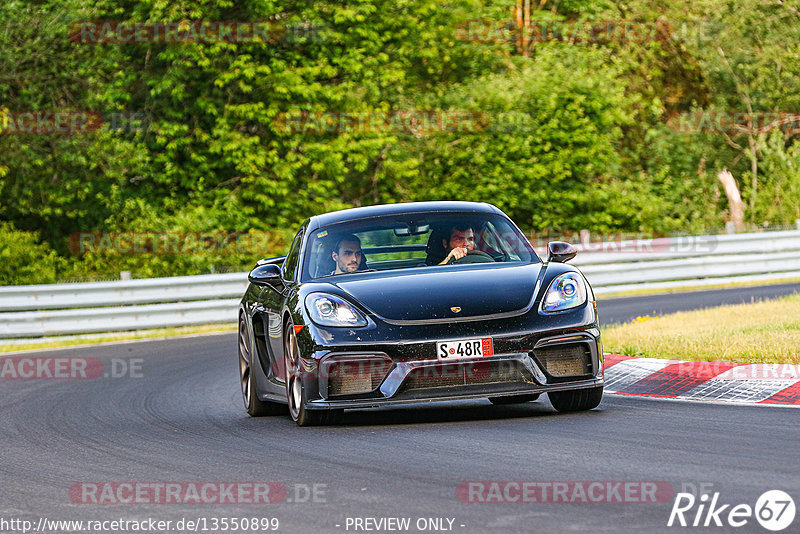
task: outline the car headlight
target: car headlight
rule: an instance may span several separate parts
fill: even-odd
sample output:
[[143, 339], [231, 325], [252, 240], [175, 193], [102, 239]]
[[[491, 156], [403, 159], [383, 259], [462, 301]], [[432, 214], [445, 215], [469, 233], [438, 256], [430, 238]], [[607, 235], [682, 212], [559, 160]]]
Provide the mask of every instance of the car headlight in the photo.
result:
[[330, 294], [322, 293], [311, 293], [306, 297], [305, 302], [306, 308], [313, 322], [321, 326], [344, 327], [359, 327], [367, 325], [367, 319], [351, 305], [339, 297]]
[[585, 303], [587, 299], [587, 291], [585, 283], [582, 276], [577, 273], [569, 272], [557, 276], [551, 283], [542, 302], [542, 312], [558, 312], [577, 307]]

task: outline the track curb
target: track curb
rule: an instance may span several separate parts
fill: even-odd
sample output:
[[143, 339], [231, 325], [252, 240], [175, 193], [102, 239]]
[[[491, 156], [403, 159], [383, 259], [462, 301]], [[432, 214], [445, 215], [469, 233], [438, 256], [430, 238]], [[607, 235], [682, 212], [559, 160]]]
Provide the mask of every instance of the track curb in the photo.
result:
[[762, 364], [723, 362], [703, 362], [631, 357], [613, 354], [604, 354], [605, 393], [699, 401], [708, 401], [741, 404], [763, 404], [800, 406], [800, 364]]

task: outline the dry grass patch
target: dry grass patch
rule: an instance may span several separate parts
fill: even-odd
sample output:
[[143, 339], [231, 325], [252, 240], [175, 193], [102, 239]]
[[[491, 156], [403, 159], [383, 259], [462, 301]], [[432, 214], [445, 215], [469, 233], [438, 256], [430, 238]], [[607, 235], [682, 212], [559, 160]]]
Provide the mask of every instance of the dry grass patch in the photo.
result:
[[632, 322], [603, 329], [604, 351], [624, 355], [698, 361], [723, 361], [757, 363], [800, 363], [800, 295], [793, 295], [779, 299], [677, 313], [659, 317], [640, 317]]

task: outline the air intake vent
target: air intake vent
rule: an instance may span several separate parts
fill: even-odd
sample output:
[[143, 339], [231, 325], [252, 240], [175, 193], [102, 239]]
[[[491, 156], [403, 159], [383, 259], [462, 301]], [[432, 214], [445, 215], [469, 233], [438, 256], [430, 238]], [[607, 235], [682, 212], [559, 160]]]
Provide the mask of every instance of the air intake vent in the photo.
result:
[[328, 396], [352, 395], [357, 394], [369, 393], [377, 389], [384, 379], [391, 365], [390, 360], [374, 358], [360, 358], [327, 362], [321, 371], [327, 373], [328, 383]]
[[534, 350], [534, 356], [551, 376], [560, 378], [564, 377], [592, 375], [591, 353], [587, 345], [582, 343], [576, 344], [568, 344], [539, 349]]

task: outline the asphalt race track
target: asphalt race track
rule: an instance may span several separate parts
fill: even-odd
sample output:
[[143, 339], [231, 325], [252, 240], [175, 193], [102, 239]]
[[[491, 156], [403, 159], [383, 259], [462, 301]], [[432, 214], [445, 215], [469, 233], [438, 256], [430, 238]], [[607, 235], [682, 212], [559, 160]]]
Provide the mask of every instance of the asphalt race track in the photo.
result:
[[[674, 492], [702, 487], [719, 494], [719, 504], [754, 504], [766, 490], [781, 489], [800, 501], [800, 411], [793, 408], [723, 405], [653, 400], [607, 395], [598, 409], [582, 414], [556, 414], [544, 396], [534, 403], [503, 407], [475, 401], [346, 413], [341, 426], [299, 429], [287, 416], [248, 418], [242, 407], [235, 356], [236, 334], [224, 335], [120, 344], [25, 354], [31, 356], [99, 358], [107, 374], [112, 369], [126, 376], [78, 380], [0, 380], [0, 481], [1, 518], [81, 520], [143, 519], [170, 520], [233, 517], [279, 518], [279, 532], [307, 533], [393, 531], [354, 529], [355, 519], [410, 518], [409, 532], [419, 532], [417, 521], [429, 532], [638, 532], [705, 531], [768, 532], [752, 518], [741, 528], [666, 527], [675, 494], [651, 502], [483, 503], [467, 502], [456, 488], [467, 481], [586, 481], [623, 481], [668, 483]], [[286, 488], [286, 500], [271, 504], [87, 504], [70, 487], [85, 483], [126, 482], [275, 482]], [[599, 307], [605, 320], [672, 311], [678, 306], [695, 307], [698, 294], [602, 301]], [[751, 300], [744, 290], [705, 292], [709, 305]], [[443, 528], [432, 528], [427, 519], [443, 518]], [[124, 365], [142, 366], [133, 373], [120, 371]], [[785, 532], [799, 532], [800, 517]], [[787, 288], [769, 286], [774, 295]], [[763, 298], [763, 288], [748, 291]], [[691, 522], [697, 506], [685, 515]]]
[[601, 324], [623, 323], [631, 320], [639, 316], [648, 315], [655, 316], [682, 311], [699, 309], [718, 306], [739, 304], [789, 295], [800, 291], [800, 284], [795, 283], [713, 290], [706, 290], [677, 293], [610, 299], [605, 299], [601, 296], [598, 302], [598, 312], [600, 316]]

